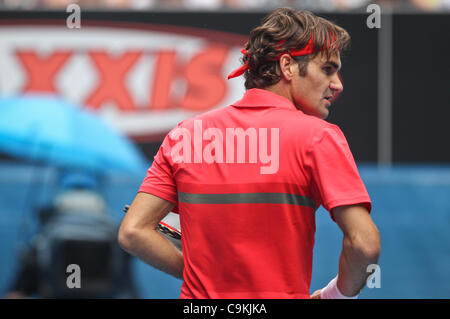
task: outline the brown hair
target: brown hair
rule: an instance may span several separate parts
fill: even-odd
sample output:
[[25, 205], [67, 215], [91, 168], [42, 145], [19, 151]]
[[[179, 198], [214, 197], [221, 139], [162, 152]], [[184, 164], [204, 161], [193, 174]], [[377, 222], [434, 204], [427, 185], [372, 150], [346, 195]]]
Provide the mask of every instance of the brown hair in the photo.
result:
[[[296, 11], [290, 8], [280, 8], [271, 12], [265, 17], [260, 25], [251, 31], [249, 39], [245, 47], [248, 53], [242, 58], [242, 62], [246, 63], [248, 59], [249, 68], [244, 75], [246, 80], [245, 85], [246, 89], [257, 88], [264, 88], [277, 83], [282, 79], [278, 69], [279, 62], [275, 60], [278, 54], [294, 49], [302, 49], [309, 41], [312, 35], [314, 52], [310, 55], [295, 57], [294, 59], [299, 63], [300, 75], [305, 76], [308, 62], [322, 52], [329, 58], [331, 55], [336, 54], [342, 50], [347, 48], [350, 42], [350, 37], [346, 30], [323, 18], [316, 16], [311, 12], [302, 10]], [[279, 41], [283, 41], [281, 46]], [[325, 46], [325, 50], [321, 49]]]

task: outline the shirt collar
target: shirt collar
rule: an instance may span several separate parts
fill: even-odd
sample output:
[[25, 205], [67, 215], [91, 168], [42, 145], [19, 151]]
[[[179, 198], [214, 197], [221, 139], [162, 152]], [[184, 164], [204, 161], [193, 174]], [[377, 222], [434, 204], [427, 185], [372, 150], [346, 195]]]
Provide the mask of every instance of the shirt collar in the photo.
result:
[[247, 90], [242, 99], [232, 104], [232, 106], [239, 107], [279, 107], [297, 110], [293, 103], [288, 99], [282, 96], [267, 90], [254, 88]]

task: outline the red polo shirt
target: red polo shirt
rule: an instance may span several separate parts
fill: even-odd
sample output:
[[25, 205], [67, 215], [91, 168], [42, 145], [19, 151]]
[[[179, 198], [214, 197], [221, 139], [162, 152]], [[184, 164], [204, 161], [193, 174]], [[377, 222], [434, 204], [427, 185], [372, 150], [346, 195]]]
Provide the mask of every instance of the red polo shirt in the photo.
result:
[[184, 264], [184, 280], [181, 291], [181, 298], [309, 298], [315, 228], [315, 211], [321, 204], [329, 211], [336, 206], [365, 203], [370, 212], [371, 206], [370, 199], [358, 171], [344, 135], [338, 127], [318, 118], [309, 116], [298, 110], [288, 99], [265, 90], [251, 89], [246, 92], [243, 98], [230, 106], [214, 110], [182, 122], [166, 136], [139, 191], [153, 194], [176, 204], [180, 215]]

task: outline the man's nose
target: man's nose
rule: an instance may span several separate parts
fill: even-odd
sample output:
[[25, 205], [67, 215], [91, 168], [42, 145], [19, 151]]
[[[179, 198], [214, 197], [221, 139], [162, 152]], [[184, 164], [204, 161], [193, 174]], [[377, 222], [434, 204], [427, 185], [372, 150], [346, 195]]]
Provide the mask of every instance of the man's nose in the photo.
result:
[[333, 77], [330, 83], [330, 89], [334, 91], [332, 92], [339, 93], [343, 91], [343, 86], [342, 82], [341, 77], [337, 72]]

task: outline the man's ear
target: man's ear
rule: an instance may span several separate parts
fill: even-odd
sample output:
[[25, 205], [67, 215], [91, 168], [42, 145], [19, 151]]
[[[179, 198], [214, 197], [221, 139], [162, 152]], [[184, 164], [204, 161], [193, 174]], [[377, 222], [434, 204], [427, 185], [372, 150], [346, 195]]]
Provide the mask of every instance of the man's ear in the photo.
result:
[[290, 81], [292, 80], [296, 73], [298, 68], [298, 64], [297, 63], [290, 55], [286, 53], [281, 56], [279, 62], [281, 74], [285, 80]]

